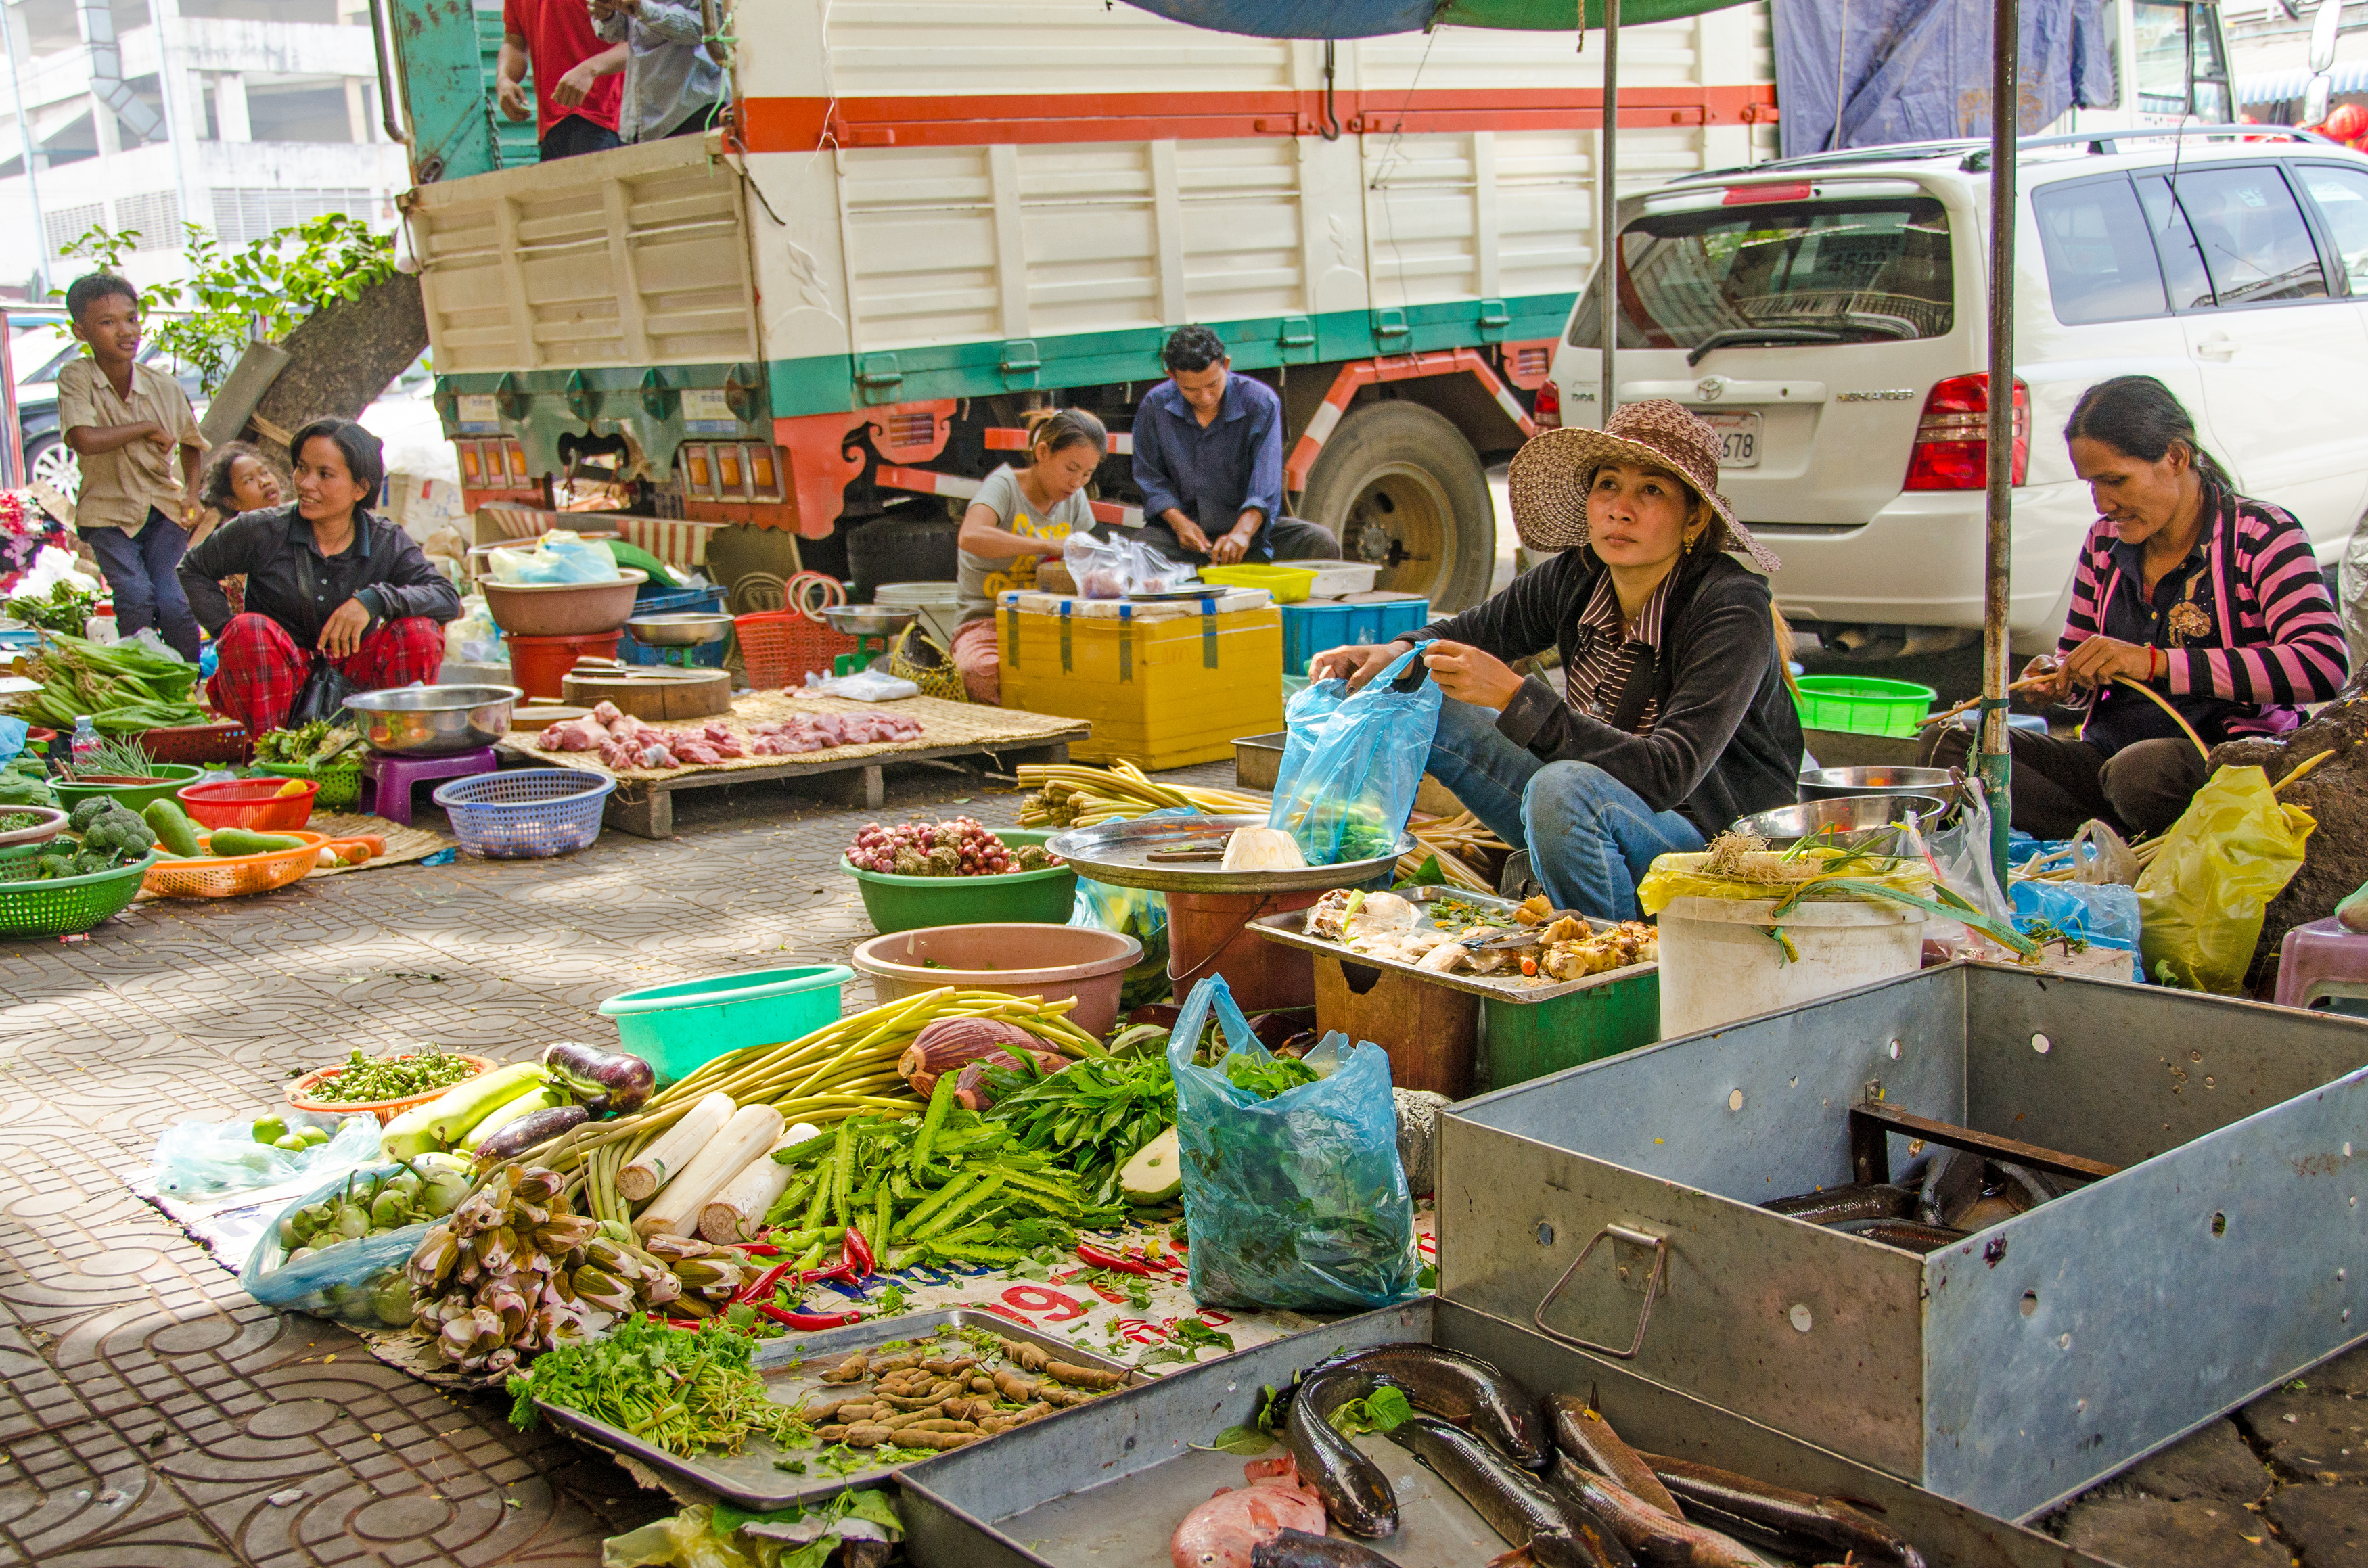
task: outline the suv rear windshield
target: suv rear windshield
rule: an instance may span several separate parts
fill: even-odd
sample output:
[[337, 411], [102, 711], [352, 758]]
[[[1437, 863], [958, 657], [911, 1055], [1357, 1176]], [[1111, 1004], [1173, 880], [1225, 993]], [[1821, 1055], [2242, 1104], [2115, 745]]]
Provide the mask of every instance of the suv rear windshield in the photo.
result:
[[[1631, 223], [1621, 235], [1621, 347], [1699, 349], [1714, 338], [1722, 345], [1930, 338], [1947, 335], [1953, 322], [1953, 287], [1947, 213], [1934, 198], [1894, 198], [1758, 204], [1652, 215]], [[1577, 347], [1600, 344], [1600, 275], [1574, 322], [1568, 340]]]

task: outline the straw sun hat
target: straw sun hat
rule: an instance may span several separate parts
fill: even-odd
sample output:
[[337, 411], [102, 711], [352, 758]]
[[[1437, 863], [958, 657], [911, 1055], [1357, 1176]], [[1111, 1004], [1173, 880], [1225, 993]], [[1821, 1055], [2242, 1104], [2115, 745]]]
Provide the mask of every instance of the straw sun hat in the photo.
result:
[[1666, 470], [1679, 478], [1713, 511], [1725, 533], [1719, 548], [1742, 552], [1764, 572], [1777, 572], [1781, 561], [1743, 527], [1717, 488], [1720, 437], [1709, 425], [1669, 399], [1653, 399], [1619, 407], [1605, 428], [1565, 427], [1544, 432], [1527, 442], [1510, 461], [1508, 486], [1518, 534], [1524, 547], [1542, 552], [1571, 549], [1588, 542], [1587, 505], [1590, 476], [1604, 464], [1621, 462]]

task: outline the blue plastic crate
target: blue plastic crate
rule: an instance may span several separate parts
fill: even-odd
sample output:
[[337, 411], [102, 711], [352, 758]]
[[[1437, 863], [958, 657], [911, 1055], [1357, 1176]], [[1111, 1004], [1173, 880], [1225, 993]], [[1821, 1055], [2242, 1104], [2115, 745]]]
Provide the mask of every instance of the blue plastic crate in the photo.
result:
[[1384, 642], [1423, 626], [1431, 619], [1427, 598], [1394, 602], [1360, 604], [1313, 602], [1281, 606], [1283, 631], [1283, 672], [1290, 676], [1306, 676], [1312, 656], [1330, 648], [1348, 644]]
[[[727, 591], [719, 587], [650, 593], [646, 588], [637, 596], [633, 612], [636, 616], [685, 611], [723, 613]], [[628, 631], [620, 634], [615, 657], [623, 663], [638, 665], [655, 665], [671, 662], [665, 651], [640, 642]], [[729, 638], [690, 649], [690, 663], [697, 667], [720, 668], [723, 665]]]

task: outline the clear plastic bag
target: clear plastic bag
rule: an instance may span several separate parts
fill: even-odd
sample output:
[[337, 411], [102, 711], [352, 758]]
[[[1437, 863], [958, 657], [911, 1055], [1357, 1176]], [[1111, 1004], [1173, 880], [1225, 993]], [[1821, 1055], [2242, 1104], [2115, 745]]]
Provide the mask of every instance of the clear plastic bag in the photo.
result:
[[[1194, 985], [1171, 1032], [1168, 1055], [1175, 1080], [1192, 1294], [1201, 1304], [1317, 1311], [1361, 1311], [1385, 1306], [1414, 1294], [1417, 1268], [1411, 1197], [1398, 1154], [1396, 1117], [1387, 1056], [1378, 1045], [1360, 1041], [1332, 1074], [1267, 1099], [1232, 1083], [1222, 1070], [1193, 1064], [1195, 1048], [1212, 1010], [1230, 1050], [1269, 1060], [1221, 977]], [[1326, 1040], [1335, 1054], [1347, 1040], [1343, 1035]]]
[[1994, 919], [2009, 919], [2013, 910], [1996, 879], [1992, 843], [1993, 820], [1980, 778], [1969, 774], [1964, 779], [1965, 804], [1953, 825], [1923, 835], [1938, 879]]
[[829, 696], [867, 702], [894, 701], [919, 696], [922, 688], [915, 682], [879, 670], [868, 669], [843, 676], [824, 676], [812, 670], [805, 673], [803, 691], [808, 696]]
[[1171, 989], [1167, 971], [1169, 953], [1167, 903], [1163, 894], [1155, 891], [1106, 884], [1081, 876], [1077, 880], [1069, 925], [1133, 936], [1141, 945], [1143, 958], [1122, 976], [1120, 1002], [1121, 1011], [1165, 1000]]
[[490, 552], [488, 571], [496, 584], [524, 585], [617, 581], [620, 574], [613, 554], [599, 543], [585, 540], [571, 530], [555, 530], [543, 536], [533, 548], [523, 550], [498, 548]]
[[[332, 1138], [297, 1153], [254, 1141], [250, 1121], [211, 1123], [189, 1121], [172, 1126], [159, 1137], [151, 1161], [159, 1193], [187, 1197], [233, 1193], [267, 1186], [315, 1172], [342, 1171], [376, 1156], [382, 1132], [375, 1117], [364, 1114], [337, 1119]], [[303, 1119], [290, 1118], [291, 1129]]]
[[1156, 592], [1194, 581], [1199, 569], [1192, 563], [1169, 561], [1138, 540], [1117, 538], [1101, 539], [1090, 533], [1073, 532], [1064, 540], [1063, 562], [1077, 585], [1078, 597], [1092, 599], [1118, 599], [1132, 592]]
[[[373, 1202], [383, 1182], [404, 1173], [403, 1165], [384, 1164], [351, 1170], [285, 1207], [266, 1227], [239, 1273], [240, 1286], [263, 1305], [343, 1319], [369, 1328], [400, 1328], [412, 1322], [409, 1288], [402, 1268], [440, 1214], [427, 1215], [378, 1234], [360, 1235], [290, 1257], [283, 1243], [283, 1225], [297, 1210], [318, 1204], [340, 1205], [366, 1192], [365, 1207]], [[413, 1164], [425, 1170], [439, 1157], [428, 1156]]]
[[[1293, 699], [1284, 764], [1288, 779], [1280, 775], [1268, 825], [1292, 834], [1310, 865], [1331, 865], [1386, 856], [1393, 851], [1410, 816], [1438, 724], [1442, 694], [1418, 664], [1419, 647], [1400, 655], [1358, 692], [1345, 693], [1345, 681], [1316, 682]], [[1340, 687], [1337, 704], [1308, 736], [1305, 759], [1293, 768], [1292, 748], [1302, 742], [1299, 703], [1322, 687]], [[1418, 677], [1409, 688], [1397, 684], [1410, 670]], [[1311, 702], [1305, 711], [1311, 724], [1321, 704]]]
[[2239, 995], [2260, 933], [2265, 909], [2298, 870], [2316, 821], [2305, 809], [2279, 801], [2259, 767], [2223, 767], [2207, 781], [2169, 832], [2136, 888], [2143, 921], [2142, 953], [2149, 978], [2181, 988]]

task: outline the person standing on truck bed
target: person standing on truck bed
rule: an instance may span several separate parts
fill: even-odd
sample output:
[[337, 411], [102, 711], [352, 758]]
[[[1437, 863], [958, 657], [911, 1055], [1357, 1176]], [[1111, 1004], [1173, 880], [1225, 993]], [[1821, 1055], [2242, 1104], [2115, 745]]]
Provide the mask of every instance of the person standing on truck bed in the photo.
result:
[[1234, 375], [1222, 339], [1208, 326], [1187, 325], [1169, 335], [1162, 354], [1170, 377], [1144, 395], [1138, 407], [1132, 431], [1133, 480], [1144, 495], [1143, 542], [1167, 558], [1198, 563], [1339, 559], [1338, 542], [1321, 527], [1282, 515], [1283, 415], [1279, 394], [1253, 377]]
[[622, 142], [635, 143], [702, 133], [719, 118], [724, 88], [723, 73], [706, 47], [700, 8], [666, 0], [590, 0], [596, 31], [602, 40], [628, 44], [618, 131]]
[[[540, 161], [546, 162], [620, 146], [618, 130], [621, 92], [618, 74], [627, 64], [630, 50], [624, 41], [606, 46], [596, 33], [585, 0], [504, 0], [504, 36], [496, 64], [496, 92], [501, 109], [513, 122], [536, 118]], [[532, 105], [521, 82], [530, 65], [534, 82]]]
[[[90, 348], [90, 356], [70, 360], [57, 374], [59, 420], [65, 442], [81, 459], [81, 483], [75, 512], [76, 530], [97, 558], [110, 592], [119, 630], [125, 637], [154, 625], [171, 647], [193, 663], [200, 654], [199, 622], [175, 574], [197, 511], [196, 472], [204, 444], [187, 395], [169, 375], [136, 361], [141, 341], [140, 300], [131, 282], [108, 273], [93, 273], [74, 280], [66, 294], [73, 334]], [[171, 468], [177, 449], [182, 479], [176, 484]]]

